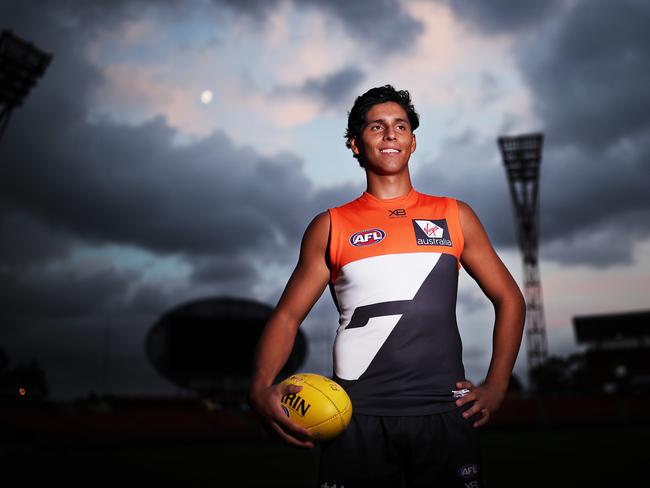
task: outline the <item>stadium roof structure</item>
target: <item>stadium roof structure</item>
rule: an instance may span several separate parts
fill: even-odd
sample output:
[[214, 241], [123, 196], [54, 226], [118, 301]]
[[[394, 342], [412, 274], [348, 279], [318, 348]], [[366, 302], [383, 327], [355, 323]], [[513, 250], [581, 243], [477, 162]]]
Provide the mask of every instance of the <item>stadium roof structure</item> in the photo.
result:
[[[251, 300], [228, 297], [213, 297], [182, 304], [170, 310], [157, 320], [146, 337], [146, 353], [155, 369], [163, 376], [179, 386], [203, 393], [247, 389], [251, 375], [254, 351], [261, 332], [273, 309], [268, 305]], [[299, 329], [291, 354], [280, 375], [287, 376], [297, 370], [304, 361], [307, 351], [307, 339]]]
[[644, 311], [574, 317], [573, 322], [577, 342], [580, 344], [627, 339], [633, 338], [638, 340], [650, 337], [650, 310]]

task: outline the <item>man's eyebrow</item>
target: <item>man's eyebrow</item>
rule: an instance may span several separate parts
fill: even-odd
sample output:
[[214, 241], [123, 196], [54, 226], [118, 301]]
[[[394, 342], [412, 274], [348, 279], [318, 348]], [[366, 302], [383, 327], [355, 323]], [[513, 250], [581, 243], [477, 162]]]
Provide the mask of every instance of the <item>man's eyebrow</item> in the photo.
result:
[[[374, 123], [385, 123], [385, 119], [377, 119], [375, 120], [369, 121], [365, 124], [368, 125]], [[395, 121], [400, 122], [410, 122], [406, 119], [400, 118], [396, 118]]]

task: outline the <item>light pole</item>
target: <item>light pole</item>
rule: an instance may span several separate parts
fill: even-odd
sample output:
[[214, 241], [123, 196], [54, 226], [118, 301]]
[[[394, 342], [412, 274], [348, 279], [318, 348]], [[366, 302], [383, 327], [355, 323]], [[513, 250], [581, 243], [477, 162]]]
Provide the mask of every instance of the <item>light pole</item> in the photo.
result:
[[543, 134], [535, 133], [511, 137], [499, 137], [498, 142], [506, 169], [515, 216], [519, 245], [523, 257], [524, 277], [524, 293], [526, 300], [526, 331], [528, 366], [528, 373], [532, 383], [531, 374], [535, 368], [545, 363], [548, 357], [548, 352], [541, 284], [538, 262], [539, 171], [543, 141]]
[[7, 127], [13, 109], [21, 105], [37, 81], [44, 73], [52, 58], [52, 54], [47, 53], [34, 46], [33, 44], [23, 40], [16, 36], [9, 30], [3, 30], [0, 34], [0, 140]]

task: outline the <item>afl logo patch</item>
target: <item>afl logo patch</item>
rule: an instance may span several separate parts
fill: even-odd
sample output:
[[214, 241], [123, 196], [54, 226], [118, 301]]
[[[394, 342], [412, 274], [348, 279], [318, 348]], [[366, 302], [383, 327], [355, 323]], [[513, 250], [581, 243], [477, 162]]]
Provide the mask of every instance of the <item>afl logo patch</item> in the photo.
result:
[[475, 464], [464, 464], [458, 471], [458, 476], [465, 480], [476, 478], [478, 474], [478, 466]]
[[366, 246], [378, 243], [382, 241], [385, 238], [386, 234], [383, 230], [374, 228], [376, 229], [363, 230], [352, 235], [349, 239], [350, 244], [354, 246]]

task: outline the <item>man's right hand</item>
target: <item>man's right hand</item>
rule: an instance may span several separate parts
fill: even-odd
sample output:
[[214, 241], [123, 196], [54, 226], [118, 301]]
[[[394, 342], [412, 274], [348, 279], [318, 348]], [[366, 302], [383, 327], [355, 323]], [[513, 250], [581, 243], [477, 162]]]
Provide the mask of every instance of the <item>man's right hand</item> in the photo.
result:
[[280, 384], [252, 389], [250, 393], [250, 401], [251, 405], [254, 409], [271, 428], [287, 443], [294, 446], [306, 448], [313, 448], [314, 444], [311, 438], [311, 432], [307, 429], [290, 420], [284, 412], [281, 406], [281, 399], [285, 394], [298, 393], [303, 386], [293, 385]]

